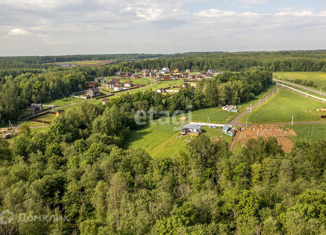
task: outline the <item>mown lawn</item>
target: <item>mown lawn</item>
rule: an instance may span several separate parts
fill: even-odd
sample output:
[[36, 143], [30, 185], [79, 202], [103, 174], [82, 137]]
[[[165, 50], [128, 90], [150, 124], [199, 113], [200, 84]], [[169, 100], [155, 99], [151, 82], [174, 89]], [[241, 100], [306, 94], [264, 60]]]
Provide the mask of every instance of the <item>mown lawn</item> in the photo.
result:
[[[55, 105], [59, 107], [66, 106], [66, 105], [70, 105], [72, 102], [74, 103], [82, 102], [84, 99], [72, 97], [69, 97], [69, 100], [65, 101], [62, 100], [64, 99], [59, 99], [51, 101], [45, 102], [44, 105]], [[71, 98], [72, 100], [72, 101], [71, 103]], [[45, 108], [47, 108], [46, 106]]]
[[[177, 138], [181, 132], [179, 130], [175, 130], [174, 128], [178, 129], [184, 126], [184, 124], [175, 125], [171, 123], [170, 125], [147, 125], [143, 127], [143, 129], [136, 131], [132, 131], [124, 147], [126, 149], [130, 148], [134, 149], [137, 148], [141, 148], [147, 151], [154, 158], [162, 156], [169, 156], [178, 155], [180, 151], [188, 152], [187, 144], [188, 144], [190, 139], [197, 138], [188, 136], [187, 137]], [[208, 127], [203, 127], [203, 134], [208, 135], [212, 140], [218, 138], [221, 140], [227, 141], [229, 144], [232, 140], [232, 138], [221, 134], [220, 129], [211, 129]]]
[[322, 72], [275, 72], [274, 75], [276, 75], [276, 78], [281, 80], [284, 79], [288, 79], [291, 77], [292, 79], [311, 80], [317, 85], [318, 85], [318, 88], [310, 87], [308, 88], [312, 88], [317, 90], [324, 89], [324, 88], [326, 85], [326, 73]]
[[246, 117], [248, 117], [248, 123], [253, 124], [279, 123], [292, 122], [292, 114], [294, 117], [294, 122], [315, 121], [320, 121], [321, 113], [317, 112], [317, 108], [323, 106], [323, 103], [306, 98], [302, 96], [296, 95], [286, 90], [279, 90], [281, 91], [266, 103], [263, 103], [261, 107], [255, 108], [252, 113], [245, 116], [239, 122], [246, 123]]

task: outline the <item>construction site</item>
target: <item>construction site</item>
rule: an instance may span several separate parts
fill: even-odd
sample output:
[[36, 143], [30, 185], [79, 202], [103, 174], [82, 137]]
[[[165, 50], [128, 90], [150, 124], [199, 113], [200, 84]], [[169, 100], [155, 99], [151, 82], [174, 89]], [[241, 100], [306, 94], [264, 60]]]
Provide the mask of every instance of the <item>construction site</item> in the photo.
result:
[[238, 142], [240, 142], [242, 147], [245, 147], [246, 143], [252, 138], [257, 139], [260, 137], [267, 139], [270, 137], [275, 137], [280, 145], [282, 145], [282, 149], [287, 153], [290, 153], [292, 149], [294, 146], [293, 142], [290, 138], [297, 136], [297, 133], [289, 128], [285, 129], [279, 128], [283, 126], [271, 125], [257, 125], [246, 128], [240, 128], [237, 133], [232, 142], [230, 148], [233, 152], [234, 151]]

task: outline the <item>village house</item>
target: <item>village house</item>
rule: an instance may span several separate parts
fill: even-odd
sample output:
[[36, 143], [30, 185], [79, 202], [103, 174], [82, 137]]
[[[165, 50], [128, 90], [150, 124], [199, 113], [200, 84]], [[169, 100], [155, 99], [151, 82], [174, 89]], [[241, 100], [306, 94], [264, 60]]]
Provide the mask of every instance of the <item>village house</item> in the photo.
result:
[[131, 72], [127, 72], [126, 75], [126, 77], [131, 77], [132, 75], [132, 73]]
[[187, 73], [183, 73], [179, 76], [182, 78], [188, 78], [189, 74]]
[[155, 78], [156, 76], [156, 74], [152, 72], [151, 71], [150, 76], [151, 78]]
[[202, 133], [202, 130], [200, 125], [198, 125], [186, 124], [181, 130], [181, 134], [184, 135], [193, 135], [197, 136]]
[[143, 75], [143, 77], [149, 77], [150, 75], [150, 73], [148, 72], [144, 72]]
[[137, 74], [133, 74], [132, 77], [134, 79], [138, 79], [139, 77], [139, 75]]
[[111, 99], [106, 98], [102, 100], [102, 104], [105, 105], [107, 101], [108, 102], [111, 101], [109, 100]]
[[224, 107], [223, 105], [222, 110], [230, 112], [238, 112], [237, 106], [235, 105], [227, 105], [225, 106]]
[[118, 76], [123, 76], [124, 74], [124, 73], [120, 71], [115, 74]]
[[158, 93], [162, 93], [161, 94], [166, 92], [166, 89], [162, 88], [158, 89], [157, 90], [156, 92]]
[[203, 79], [204, 78], [202, 74], [199, 74], [194, 77], [197, 79]]
[[152, 70], [152, 72], [157, 73], [159, 72], [159, 69], [154, 68], [156, 69]]
[[170, 79], [170, 75], [167, 75], [163, 77], [163, 81], [169, 81]]
[[31, 111], [34, 112], [39, 112], [43, 110], [43, 105], [42, 104], [38, 104], [32, 103], [31, 106]]
[[131, 88], [132, 86], [132, 81], [125, 81], [124, 86], [125, 87], [127, 88]]
[[141, 87], [141, 84], [134, 84], [134, 88], [138, 88]]
[[93, 88], [96, 87], [97, 83], [94, 81], [88, 81], [88, 86], [89, 88]]
[[199, 86], [198, 83], [192, 82], [194, 83], [190, 83], [191, 87], [197, 88]]
[[163, 80], [164, 75], [162, 74], [157, 74], [157, 81], [159, 81]]
[[207, 73], [210, 74], [214, 74], [216, 71], [212, 69], [208, 69]]
[[120, 79], [116, 78], [117, 79], [113, 79], [107, 83], [106, 84], [107, 89], [113, 89], [115, 85], [119, 85], [120, 83]]
[[143, 68], [142, 73], [149, 73], [151, 71], [148, 69], [144, 69]]
[[216, 72], [215, 71], [214, 76], [218, 76], [223, 74], [223, 72]]
[[190, 73], [191, 71], [192, 70], [188, 69], [187, 68], [186, 73]]
[[189, 84], [188, 83], [184, 83], [179, 87], [182, 88], [188, 88], [189, 86]]
[[114, 91], [117, 92], [124, 90], [122, 89], [124, 88], [120, 85], [115, 85], [114, 87]]
[[97, 88], [90, 88], [89, 90], [88, 88], [87, 94], [91, 97], [95, 97], [100, 95], [100, 90]]
[[179, 73], [180, 70], [178, 69], [176, 69], [172, 72], [177, 73]]
[[165, 68], [164, 68], [161, 70], [167, 72], [165, 73], [170, 73], [171, 72], [169, 68], [167, 67]]
[[103, 83], [104, 82], [104, 78], [103, 77], [99, 77], [97, 80], [98, 83]]

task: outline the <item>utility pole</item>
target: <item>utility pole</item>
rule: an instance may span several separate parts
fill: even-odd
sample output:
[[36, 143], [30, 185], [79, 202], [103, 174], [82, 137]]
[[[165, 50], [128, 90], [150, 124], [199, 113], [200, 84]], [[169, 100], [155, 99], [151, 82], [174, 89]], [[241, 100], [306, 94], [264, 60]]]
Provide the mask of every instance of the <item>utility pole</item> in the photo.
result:
[[252, 113], [252, 109], [250, 104], [250, 113]]
[[294, 116], [292, 116], [292, 127], [294, 124]]
[[246, 118], [246, 129], [247, 127], [247, 116]]
[[42, 124], [44, 127], [43, 117], [42, 119]]

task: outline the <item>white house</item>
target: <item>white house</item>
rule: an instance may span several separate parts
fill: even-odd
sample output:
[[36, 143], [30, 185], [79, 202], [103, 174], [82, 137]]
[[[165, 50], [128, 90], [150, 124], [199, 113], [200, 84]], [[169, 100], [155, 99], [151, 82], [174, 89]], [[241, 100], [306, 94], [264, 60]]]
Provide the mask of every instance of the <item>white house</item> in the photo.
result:
[[116, 91], [122, 91], [123, 90], [122, 86], [117, 85], [115, 86], [114, 87], [114, 91], [118, 92]]
[[124, 84], [125, 87], [128, 88], [132, 87], [132, 82], [130, 81], [126, 81]]
[[161, 88], [156, 91], [158, 93], [165, 93], [167, 91], [165, 89]]
[[171, 72], [169, 68], [165, 67], [167, 68], [163, 68], [161, 72], [162, 74], [169, 73]]
[[214, 74], [216, 71], [212, 69], [210, 69], [206, 72], [209, 74]]

